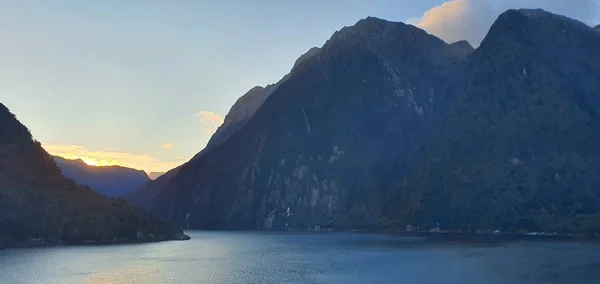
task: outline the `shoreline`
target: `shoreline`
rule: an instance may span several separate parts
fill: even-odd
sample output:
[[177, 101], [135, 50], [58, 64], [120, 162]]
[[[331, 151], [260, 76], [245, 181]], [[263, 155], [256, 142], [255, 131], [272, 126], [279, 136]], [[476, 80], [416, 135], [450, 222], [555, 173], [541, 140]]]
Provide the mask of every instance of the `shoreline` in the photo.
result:
[[176, 233], [169, 238], [161, 239], [163, 238], [149, 239], [137, 239], [139, 240], [132, 239], [116, 238], [112, 240], [89, 240], [70, 242], [66, 242], [60, 239], [54, 238], [40, 239], [42, 238], [34, 238], [24, 241], [0, 243], [0, 250], [15, 248], [15, 249], [24, 248], [52, 247], [61, 246], [103, 246], [123, 244], [131, 244], [154, 243], [169, 241], [184, 241], [192, 239], [186, 233]]
[[488, 243], [493, 242], [529, 241], [550, 242], [575, 242], [600, 243], [600, 236], [575, 235], [561, 234], [552, 234], [540, 233], [534, 234], [507, 232], [494, 233], [488, 232], [483, 233], [465, 232], [422, 232], [416, 231], [365, 229], [328, 229], [319, 230], [309, 229], [256, 230], [252, 231], [290, 232], [305, 233], [347, 233], [368, 234], [387, 235], [403, 237], [423, 238], [428, 241], [455, 242], [471, 243], [484, 242]]
[[585, 242], [600, 243], [600, 237], [594, 237], [582, 235], [550, 234], [535, 234], [513, 233], [509, 232], [503, 233], [486, 233], [442, 232], [411, 232], [396, 230], [333, 230], [329, 231], [325, 230], [319, 231], [312, 231], [308, 230], [308, 232], [346, 232], [372, 234], [394, 235], [404, 237], [413, 237], [424, 238], [430, 241], [453, 241], [469, 243], [470, 242], [497, 242], [520, 241], [562, 242]]

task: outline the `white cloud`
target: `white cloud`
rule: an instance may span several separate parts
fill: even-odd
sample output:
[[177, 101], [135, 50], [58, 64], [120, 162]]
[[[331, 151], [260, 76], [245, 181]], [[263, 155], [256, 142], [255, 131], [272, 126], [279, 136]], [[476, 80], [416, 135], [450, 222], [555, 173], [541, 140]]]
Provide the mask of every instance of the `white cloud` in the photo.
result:
[[175, 149], [177, 147], [177, 143], [175, 142], [167, 142], [163, 144], [163, 149]]
[[200, 118], [200, 122], [203, 126], [203, 130], [208, 134], [212, 134], [216, 131], [219, 126], [223, 124], [224, 121], [222, 117], [215, 113], [210, 111], [201, 111], [197, 113], [196, 112], [195, 116]]
[[499, 14], [509, 9], [528, 8], [541, 8], [554, 13], [565, 15], [569, 17], [574, 18], [591, 25], [600, 14], [600, 0], [573, 0], [569, 1], [565, 0], [451, 0], [433, 8], [424, 13], [419, 22], [418, 26], [431, 33], [450, 43], [460, 40], [467, 40], [477, 47]]
[[69, 159], [80, 159], [91, 165], [103, 166], [118, 165], [138, 169], [142, 169], [148, 172], [154, 171], [159, 172], [164, 172], [176, 167], [180, 164], [180, 161], [164, 161], [152, 156], [129, 153], [117, 151], [104, 151], [90, 150], [80, 145], [54, 145], [44, 144], [43, 147], [47, 152], [53, 155]]

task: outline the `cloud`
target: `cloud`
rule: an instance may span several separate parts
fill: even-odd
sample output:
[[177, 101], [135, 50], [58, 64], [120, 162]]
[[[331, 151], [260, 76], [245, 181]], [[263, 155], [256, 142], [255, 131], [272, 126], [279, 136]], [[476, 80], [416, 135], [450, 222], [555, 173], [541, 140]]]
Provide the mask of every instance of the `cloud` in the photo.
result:
[[195, 116], [200, 118], [200, 122], [203, 126], [203, 130], [208, 134], [212, 134], [216, 131], [219, 126], [223, 124], [224, 121], [222, 117], [210, 111], [201, 111], [197, 113], [196, 112]]
[[53, 155], [69, 159], [80, 159], [90, 165], [103, 166], [118, 165], [138, 169], [142, 169], [148, 172], [164, 172], [176, 167], [180, 164], [180, 161], [166, 161], [160, 160], [152, 156], [129, 153], [117, 151], [101, 151], [89, 150], [80, 145], [54, 145], [44, 144], [43, 147], [47, 152]]
[[600, 15], [600, 0], [576, 0], [572, 1], [558, 0], [452, 0], [446, 2], [427, 11], [423, 15], [417, 25], [423, 29], [439, 37], [449, 43], [461, 40], [467, 40], [475, 46], [478, 46], [499, 14], [509, 9], [526, 8], [541, 8], [551, 12], [568, 16], [574, 18], [591, 25]]
[[163, 149], [175, 149], [177, 147], [177, 143], [175, 142], [167, 142], [163, 144]]

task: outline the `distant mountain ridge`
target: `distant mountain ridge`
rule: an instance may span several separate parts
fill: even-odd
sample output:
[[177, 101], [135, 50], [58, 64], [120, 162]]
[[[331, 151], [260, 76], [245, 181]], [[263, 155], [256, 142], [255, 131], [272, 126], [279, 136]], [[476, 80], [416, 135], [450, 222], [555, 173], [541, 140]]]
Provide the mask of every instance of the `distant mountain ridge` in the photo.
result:
[[149, 208], [152, 201], [159, 193], [163, 188], [177, 173], [181, 167], [181, 165], [159, 176], [157, 179], [148, 181], [142, 186], [128, 193], [121, 196], [120, 197], [128, 201], [130, 204], [140, 206], [143, 208]]
[[163, 175], [164, 174], [166, 173], [164, 172], [150, 172], [149, 174], [148, 172], [148, 177], [152, 180], [154, 180]]
[[130, 207], [125, 201], [106, 197], [92, 191], [89, 187], [77, 185], [73, 180], [65, 178], [51, 156], [42, 148], [40, 143], [33, 140], [29, 130], [17, 120], [4, 104], [0, 103], [0, 247], [66, 244], [153, 241], [189, 238], [183, 234], [182, 230], [152, 216], [144, 211]]
[[76, 160], [71, 160], [56, 156], [52, 156], [61, 170], [62, 174], [66, 177], [72, 179], [79, 184], [88, 186], [97, 192], [107, 196], [114, 197], [123, 195], [137, 189], [150, 180], [147, 174], [143, 171], [120, 166], [103, 166], [101, 167], [88, 165], [80, 159]]

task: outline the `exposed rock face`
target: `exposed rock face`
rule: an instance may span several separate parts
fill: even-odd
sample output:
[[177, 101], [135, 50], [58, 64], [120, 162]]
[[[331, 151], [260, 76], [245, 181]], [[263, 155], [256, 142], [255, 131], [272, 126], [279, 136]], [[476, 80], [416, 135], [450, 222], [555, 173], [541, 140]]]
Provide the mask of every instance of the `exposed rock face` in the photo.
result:
[[324, 226], [351, 227], [376, 221], [380, 213], [382, 201], [388, 197], [382, 189], [409, 167], [434, 115], [436, 106], [444, 104], [444, 83], [462, 59], [449, 45], [419, 29], [409, 25], [368, 18], [337, 32], [316, 54], [297, 66], [285, 81], [280, 84], [243, 128], [217, 147], [205, 150], [201, 156], [182, 166], [153, 201], [152, 211], [191, 228], [249, 228], [268, 229], [305, 228], [317, 225]]
[[108, 198], [94, 192], [88, 187], [77, 185], [72, 180], [64, 178], [51, 156], [44, 151], [39, 142], [33, 140], [27, 128], [21, 124], [4, 105], [0, 103], [0, 246], [55, 244], [66, 243], [107, 243], [137, 241], [136, 232], [140, 231], [146, 236], [140, 241], [153, 241], [180, 238], [181, 230], [151, 216], [145, 212], [131, 208], [125, 201]]
[[394, 219], [429, 229], [439, 223], [442, 228], [462, 231], [490, 230], [515, 231], [524, 230], [587, 234], [600, 232], [600, 158], [600, 151], [596, 143], [600, 140], [600, 34], [580, 22], [539, 10], [510, 10], [500, 16], [479, 48], [473, 54], [461, 80], [452, 93], [453, 106], [445, 110], [418, 166], [403, 185], [389, 216]]
[[600, 139], [598, 115], [600, 110], [600, 34], [580, 22], [540, 10], [510, 10], [500, 16], [481, 45], [475, 52], [466, 42], [448, 44], [412, 26], [370, 18], [336, 32], [318, 53], [297, 66], [289, 76], [266, 100], [244, 127], [216, 148], [206, 150], [201, 157], [183, 165], [163, 187], [150, 206], [154, 212], [187, 227], [198, 228], [273, 229], [328, 228], [391, 228], [417, 230], [505, 231], [536, 230], [583, 234], [600, 232], [600, 175], [600, 153], [595, 145]]
[[68, 178], [73, 179], [76, 183], [89, 186], [95, 191], [104, 195], [113, 197], [123, 195], [137, 189], [150, 180], [148, 176], [144, 171], [118, 166], [109, 166], [103, 167], [89, 166], [81, 160], [71, 160], [53, 156], [63, 175]]

